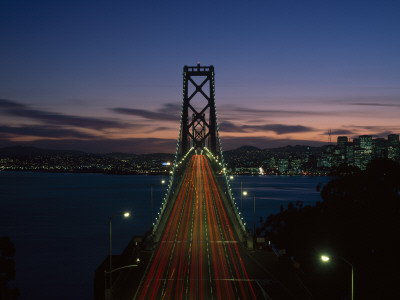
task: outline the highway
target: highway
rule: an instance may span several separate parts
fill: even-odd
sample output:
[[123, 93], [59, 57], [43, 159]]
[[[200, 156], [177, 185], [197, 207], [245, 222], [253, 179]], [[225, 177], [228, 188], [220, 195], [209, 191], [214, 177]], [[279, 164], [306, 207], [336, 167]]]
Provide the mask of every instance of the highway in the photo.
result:
[[241, 246], [232, 229], [208, 161], [204, 155], [194, 155], [191, 160], [175, 202], [168, 222], [151, 261], [135, 299], [257, 299], [254, 284], [248, 277], [240, 251]]

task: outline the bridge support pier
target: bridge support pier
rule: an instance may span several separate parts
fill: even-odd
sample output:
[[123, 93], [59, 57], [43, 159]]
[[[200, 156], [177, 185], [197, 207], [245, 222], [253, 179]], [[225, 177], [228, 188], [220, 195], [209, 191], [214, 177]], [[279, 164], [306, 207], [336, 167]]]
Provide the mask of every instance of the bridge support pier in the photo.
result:
[[254, 240], [253, 235], [251, 231], [247, 231], [246, 240], [247, 244], [247, 248], [253, 250], [254, 248]]

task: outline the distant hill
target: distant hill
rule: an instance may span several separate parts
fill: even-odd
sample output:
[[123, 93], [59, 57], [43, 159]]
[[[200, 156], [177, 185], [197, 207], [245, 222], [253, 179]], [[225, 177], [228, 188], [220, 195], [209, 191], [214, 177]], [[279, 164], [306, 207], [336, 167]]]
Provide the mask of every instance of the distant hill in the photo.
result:
[[[240, 152], [247, 151], [245, 152], [257, 151], [261, 151], [261, 149], [253, 146], [247, 145], [243, 145], [245, 146], [242, 146], [238, 148], [233, 150], [228, 150], [231, 151], [235, 151]], [[229, 151], [225, 151], [223, 152], [227, 152]]]
[[283, 147], [266, 149], [264, 150], [274, 153], [279, 153], [277, 152], [286, 153], [303, 153], [307, 151], [309, 149], [310, 152], [314, 154], [323, 152], [327, 146], [315, 147], [313, 147], [305, 145], [300, 145], [292, 146], [288, 145]]
[[[130, 153], [124, 153], [116, 152], [104, 154], [95, 154], [74, 150], [52, 150], [33, 147], [17, 146], [0, 148], [0, 158], [11, 157], [19, 157], [26, 156], [30, 157], [35, 156], [49, 156], [53, 155], [66, 156], [83, 156], [88, 155], [99, 156], [103, 156], [115, 159], [126, 159], [151, 158], [170, 160], [173, 158], [173, 154], [167, 153], [138, 154]], [[229, 156], [245, 152], [248, 153], [253, 153], [254, 155], [262, 153], [291, 153], [296, 154], [305, 153], [308, 149], [314, 154], [318, 154], [324, 151], [327, 146], [317, 147], [311, 147], [303, 145], [290, 146], [290, 145], [284, 147], [263, 149], [248, 145], [244, 145], [236, 149], [225, 151], [223, 153]]]
[[0, 148], [0, 157], [18, 157], [25, 156], [56, 155], [57, 155], [80, 156], [85, 154], [85, 152], [74, 150], [53, 150], [37, 148], [33, 147], [17, 146], [12, 146], [14, 147], [10, 147]]
[[171, 160], [174, 156], [174, 154], [165, 153], [145, 154], [122, 153], [116, 152], [103, 154], [99, 154], [87, 153], [82, 151], [72, 150], [57, 150], [43, 149], [34, 147], [16, 146], [8, 147], [0, 148], [0, 158], [13, 157], [24, 157], [47, 156], [72, 156], [76, 157], [83, 156], [107, 157], [109, 158], [122, 160], [125, 159], [130, 159], [147, 158]]

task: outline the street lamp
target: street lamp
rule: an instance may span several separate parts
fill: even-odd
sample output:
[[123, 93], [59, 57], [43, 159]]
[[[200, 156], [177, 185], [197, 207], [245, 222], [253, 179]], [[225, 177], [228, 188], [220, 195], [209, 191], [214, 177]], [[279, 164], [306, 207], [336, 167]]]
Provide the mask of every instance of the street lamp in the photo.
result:
[[[340, 256], [336, 257], [340, 259], [351, 267], [351, 300], [354, 300], [354, 267], [349, 261], [344, 258]], [[321, 257], [322, 262], [326, 263], [330, 261], [330, 257], [326, 255], [321, 255], [320, 259]]]
[[330, 261], [330, 257], [325, 255], [321, 255], [321, 260], [324, 262], [329, 262]]
[[243, 189], [242, 180], [241, 182], [241, 189], [240, 193], [241, 197], [241, 212], [243, 209]]
[[[255, 229], [256, 227], [255, 222], [256, 216], [255, 218], [256, 212], [255, 206], [256, 200], [255, 194], [253, 197], [253, 236], [255, 236]], [[242, 195], [245, 196], [249, 195], [248, 194], [247, 191], [243, 191]]]
[[161, 196], [161, 200], [163, 200], [164, 194], [164, 188], [163, 187], [165, 183], [165, 181], [163, 178], [161, 181], [162, 189]]
[[130, 216], [130, 212], [124, 212], [122, 215], [120, 214], [115, 215], [109, 218], [109, 247], [110, 251], [109, 260], [109, 287], [108, 296], [107, 293], [107, 288], [106, 291], [106, 299], [112, 299], [112, 218], [114, 217], [121, 216], [125, 218], [127, 218]]
[[254, 209], [253, 220], [253, 235], [256, 236], [256, 220], [255, 222], [256, 218], [256, 198], [254, 194], [253, 201], [254, 199], [253, 205]]

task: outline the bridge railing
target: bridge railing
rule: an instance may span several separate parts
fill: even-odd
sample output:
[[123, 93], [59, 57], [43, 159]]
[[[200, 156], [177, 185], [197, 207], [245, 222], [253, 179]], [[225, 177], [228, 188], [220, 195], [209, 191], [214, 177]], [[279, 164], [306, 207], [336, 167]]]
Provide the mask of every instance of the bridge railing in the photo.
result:
[[234, 213], [236, 220], [235, 220], [239, 225], [243, 235], [246, 235], [246, 230], [245, 226], [246, 224], [244, 221], [240, 211], [239, 210], [235, 199], [233, 195], [230, 183], [229, 176], [227, 175], [226, 168], [223, 163], [222, 158], [218, 159], [207, 147], [204, 147], [206, 155], [216, 168], [216, 173], [220, 173], [219, 177], [219, 181], [224, 192], [228, 199], [229, 203], [228, 203], [231, 207]]
[[195, 149], [193, 147], [180, 159], [175, 159], [170, 175], [167, 190], [163, 198], [160, 209], [157, 213], [156, 217], [153, 223], [153, 239], [157, 240], [159, 235], [159, 231], [162, 230], [163, 226], [167, 219], [163, 217], [164, 215], [168, 216], [169, 212], [173, 205], [175, 195], [173, 194], [181, 182], [182, 176], [188, 164], [189, 160], [193, 153]]

